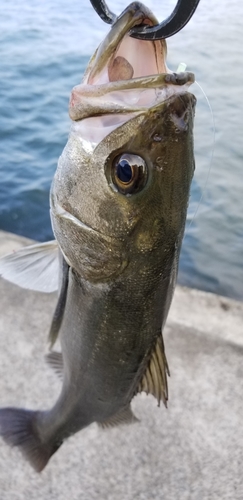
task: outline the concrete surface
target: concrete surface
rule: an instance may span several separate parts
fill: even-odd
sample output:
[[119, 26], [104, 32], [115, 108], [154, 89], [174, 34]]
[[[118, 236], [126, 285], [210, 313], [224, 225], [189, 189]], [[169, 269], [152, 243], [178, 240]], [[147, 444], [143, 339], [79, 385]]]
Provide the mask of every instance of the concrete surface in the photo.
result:
[[[142, 421], [137, 424], [103, 431], [94, 424], [69, 439], [52, 458], [47, 467], [40, 475], [36, 474], [18, 451], [0, 442], [0, 500], [153, 500], [243, 500], [243, 468], [242, 459], [243, 433], [242, 429], [243, 411], [243, 304], [221, 297], [194, 290], [177, 287], [176, 293], [164, 336], [171, 373], [169, 384], [170, 397], [168, 410], [157, 406], [155, 399], [144, 395], [137, 396], [133, 403], [134, 412]], [[54, 374], [45, 364], [44, 355], [47, 351], [47, 333], [56, 299], [55, 294], [47, 295], [23, 290], [0, 279], [0, 406], [13, 405], [31, 408], [46, 408], [53, 404], [58, 394], [60, 383]], [[0, 231], [0, 253], [3, 254], [27, 244], [28, 240]]]

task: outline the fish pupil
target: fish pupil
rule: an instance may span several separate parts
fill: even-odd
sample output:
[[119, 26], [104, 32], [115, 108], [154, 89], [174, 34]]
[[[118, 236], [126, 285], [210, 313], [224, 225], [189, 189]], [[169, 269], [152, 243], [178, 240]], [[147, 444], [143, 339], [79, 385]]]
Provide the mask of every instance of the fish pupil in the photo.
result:
[[116, 174], [119, 180], [124, 183], [129, 183], [132, 179], [133, 175], [133, 171], [130, 165], [127, 160], [123, 159], [118, 162], [116, 169]]

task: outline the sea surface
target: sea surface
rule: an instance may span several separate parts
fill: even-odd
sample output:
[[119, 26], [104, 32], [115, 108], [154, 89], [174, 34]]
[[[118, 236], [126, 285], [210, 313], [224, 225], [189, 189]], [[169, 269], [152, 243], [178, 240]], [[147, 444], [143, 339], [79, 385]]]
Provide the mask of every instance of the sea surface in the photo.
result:
[[[88, 0], [44, 0], [1, 0], [0, 34], [0, 228], [43, 241], [53, 238], [49, 214], [49, 189], [58, 159], [67, 140], [69, 128], [68, 107], [69, 95], [73, 86], [79, 83], [90, 56], [110, 28], [94, 12]], [[243, 3], [239, 0], [201, 0], [199, 7], [188, 25], [179, 33], [168, 39], [168, 66], [175, 72], [180, 62], [186, 62], [188, 70], [193, 71], [197, 80], [209, 99], [213, 113], [213, 117], [203, 93], [196, 84], [192, 89], [198, 100], [196, 113], [195, 138], [196, 171], [192, 187], [187, 226], [180, 258], [179, 283], [243, 300], [243, 100], [242, 96], [243, 68], [242, 48], [243, 44]], [[177, 2], [172, 0], [150, 0], [145, 2], [162, 22], [171, 12]], [[116, 14], [120, 13], [128, 4], [123, 0], [110, 0], [108, 4]]]

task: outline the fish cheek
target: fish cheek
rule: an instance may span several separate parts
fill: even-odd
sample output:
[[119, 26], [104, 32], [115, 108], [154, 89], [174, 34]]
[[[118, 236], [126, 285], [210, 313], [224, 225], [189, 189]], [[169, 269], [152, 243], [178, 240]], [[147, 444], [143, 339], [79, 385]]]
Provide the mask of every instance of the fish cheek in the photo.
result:
[[[137, 223], [140, 215], [138, 208], [134, 206], [129, 207], [126, 199], [122, 200], [123, 195], [114, 192], [113, 199], [104, 200], [99, 206], [98, 213], [100, 218], [107, 221], [109, 226], [109, 234], [113, 234], [117, 238], [121, 238], [121, 240], [129, 235]], [[119, 198], [120, 204], [117, 199], [117, 198]]]
[[161, 220], [155, 218], [148, 226], [141, 231], [138, 231], [135, 237], [135, 246], [138, 252], [144, 254], [150, 253], [155, 247], [157, 247], [162, 238], [163, 230], [161, 226]]
[[127, 267], [127, 256], [120, 241], [114, 240], [93, 230], [88, 230], [84, 227], [78, 226], [72, 221], [57, 215], [53, 220], [53, 227], [55, 235], [59, 242], [61, 249], [68, 260], [72, 268], [83, 278], [91, 282], [105, 282], [119, 275]]

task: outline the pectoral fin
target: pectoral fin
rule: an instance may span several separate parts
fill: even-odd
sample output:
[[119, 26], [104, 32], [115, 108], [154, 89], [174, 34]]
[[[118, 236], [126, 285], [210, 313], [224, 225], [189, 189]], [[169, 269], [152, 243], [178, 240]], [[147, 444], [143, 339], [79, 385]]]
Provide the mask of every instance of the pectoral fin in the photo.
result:
[[157, 339], [157, 341], [149, 359], [149, 362], [146, 370], [138, 387], [137, 393], [142, 392], [146, 392], [147, 394], [151, 394], [156, 398], [158, 402], [158, 406], [160, 406], [160, 401], [163, 401], [164, 405], [167, 406], [168, 394], [167, 375], [169, 375], [169, 370], [164, 350], [164, 347], [162, 335]]
[[59, 249], [56, 240], [48, 242], [35, 244], [22, 249], [7, 255], [0, 259], [0, 275], [5, 279], [21, 287], [37, 291], [49, 293], [58, 290], [59, 259]]

